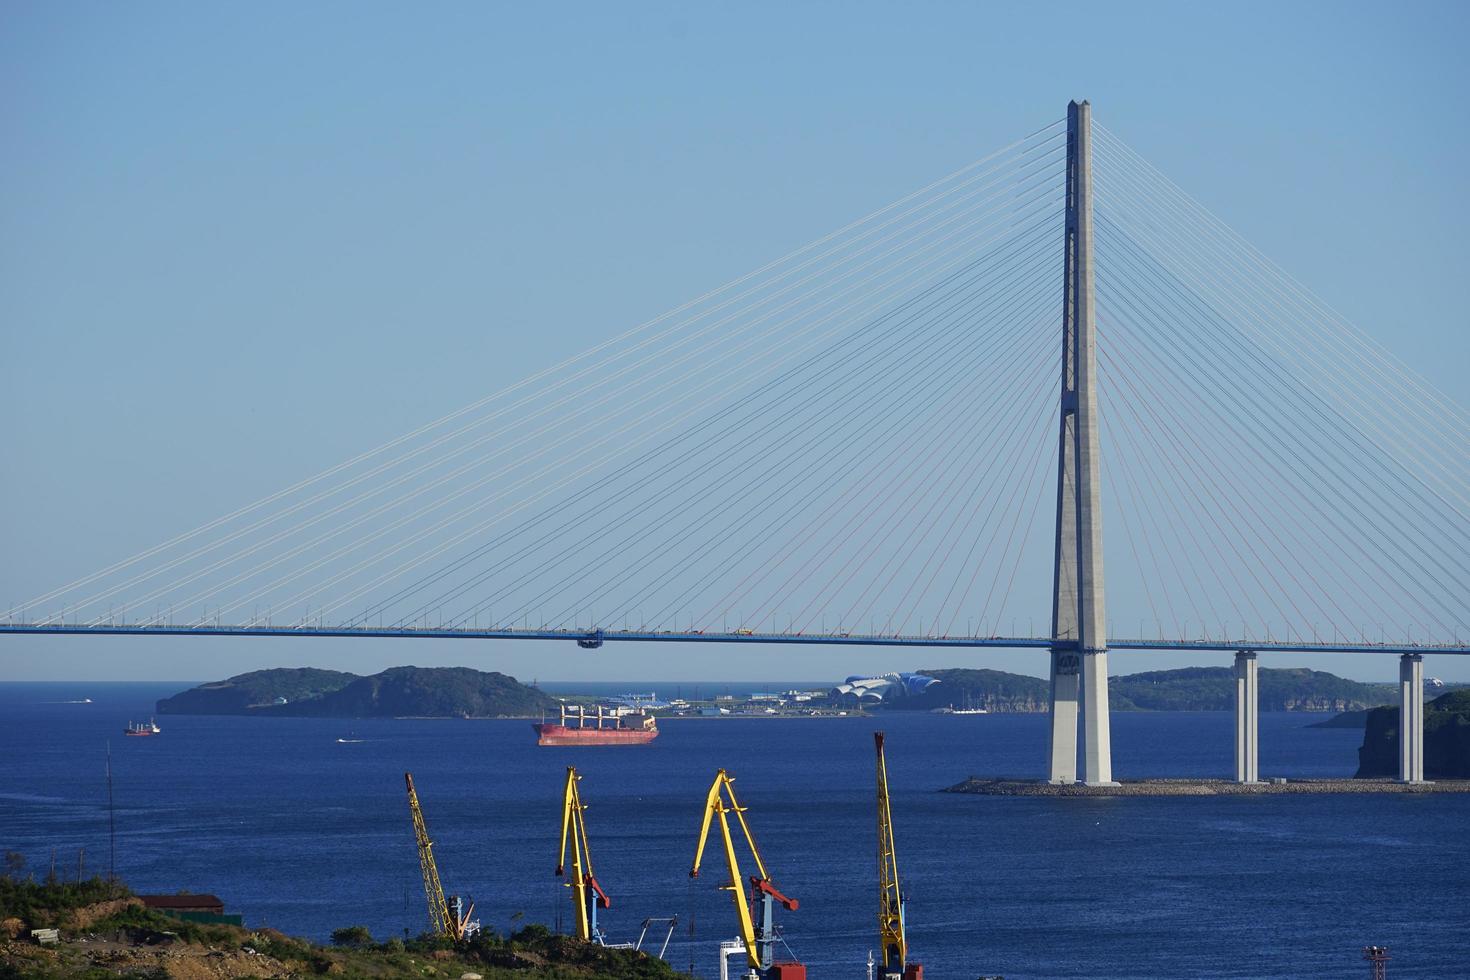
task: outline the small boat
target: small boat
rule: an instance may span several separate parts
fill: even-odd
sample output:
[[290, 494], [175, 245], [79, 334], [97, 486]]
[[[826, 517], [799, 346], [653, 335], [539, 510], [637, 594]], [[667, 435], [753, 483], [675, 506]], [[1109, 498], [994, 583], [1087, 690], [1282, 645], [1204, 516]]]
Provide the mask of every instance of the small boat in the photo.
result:
[[129, 722], [125, 729], [125, 735], [130, 736], [149, 736], [159, 734], [161, 730], [154, 720], [151, 718], [147, 724]]
[[342, 738], [340, 737], [335, 740], [339, 744], [356, 744], [364, 742], [366, 740], [359, 738]]
[[952, 704], [947, 706], [931, 709], [931, 713], [946, 715], [980, 715], [989, 714], [988, 709], [976, 705], [971, 697], [967, 695], [963, 707], [958, 707]]

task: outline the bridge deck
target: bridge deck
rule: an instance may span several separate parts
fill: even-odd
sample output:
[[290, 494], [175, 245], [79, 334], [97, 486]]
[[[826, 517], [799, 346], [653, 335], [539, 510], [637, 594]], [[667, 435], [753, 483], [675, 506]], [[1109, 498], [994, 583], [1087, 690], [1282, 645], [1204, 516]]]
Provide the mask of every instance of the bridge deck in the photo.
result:
[[[159, 625], [23, 623], [2, 623], [0, 634], [87, 635], [440, 638], [506, 640], [561, 640], [592, 647], [608, 642], [674, 642], [923, 647], [1050, 649], [1057, 644], [1050, 637], [954, 636], [838, 634], [674, 631], [435, 628], [400, 628], [246, 625]], [[1151, 651], [1268, 651], [1317, 653], [1437, 654], [1470, 655], [1470, 645], [1452, 644], [1375, 643], [1304, 640], [1217, 639], [1177, 640], [1157, 639], [1111, 639], [1108, 649]]]

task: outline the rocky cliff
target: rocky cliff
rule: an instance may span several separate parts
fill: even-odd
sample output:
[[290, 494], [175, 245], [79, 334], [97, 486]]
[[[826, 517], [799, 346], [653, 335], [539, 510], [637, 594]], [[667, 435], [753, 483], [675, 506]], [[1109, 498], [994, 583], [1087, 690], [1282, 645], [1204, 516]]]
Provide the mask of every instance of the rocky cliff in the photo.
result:
[[[1470, 779], [1470, 690], [1458, 690], [1440, 696], [1426, 705], [1424, 727], [1425, 779]], [[1360, 763], [1356, 778], [1390, 777], [1398, 775], [1400, 710], [1397, 706], [1378, 707], [1369, 712], [1362, 745], [1359, 751]]]

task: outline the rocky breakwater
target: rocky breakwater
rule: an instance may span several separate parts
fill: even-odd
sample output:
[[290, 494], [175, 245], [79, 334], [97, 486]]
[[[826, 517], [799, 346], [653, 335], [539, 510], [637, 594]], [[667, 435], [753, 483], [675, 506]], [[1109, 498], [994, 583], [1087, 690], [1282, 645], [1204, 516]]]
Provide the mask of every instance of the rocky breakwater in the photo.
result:
[[1290, 794], [1437, 793], [1470, 793], [1470, 780], [1456, 780], [1419, 784], [1406, 784], [1391, 780], [1335, 779], [1288, 780], [1243, 784], [1223, 779], [1159, 779], [1123, 781], [1111, 786], [1089, 786], [1077, 783], [1057, 785], [1038, 780], [973, 777], [947, 788], [943, 792], [983, 795], [1045, 797], [1125, 797], [1260, 795]]

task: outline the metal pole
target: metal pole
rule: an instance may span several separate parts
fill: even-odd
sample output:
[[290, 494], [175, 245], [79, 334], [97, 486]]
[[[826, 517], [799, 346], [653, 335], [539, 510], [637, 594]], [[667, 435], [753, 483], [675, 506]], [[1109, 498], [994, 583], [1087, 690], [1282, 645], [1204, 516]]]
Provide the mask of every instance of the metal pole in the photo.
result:
[[109, 883], [116, 883], [115, 866], [115, 817], [113, 793], [113, 783], [111, 767], [110, 740], [106, 742], [107, 750], [107, 779], [108, 793], [110, 849], [109, 858]]

